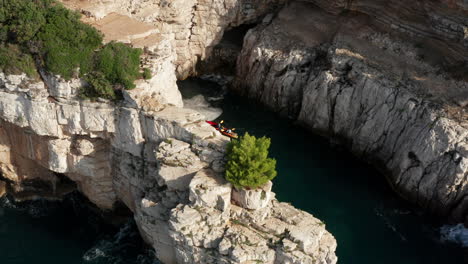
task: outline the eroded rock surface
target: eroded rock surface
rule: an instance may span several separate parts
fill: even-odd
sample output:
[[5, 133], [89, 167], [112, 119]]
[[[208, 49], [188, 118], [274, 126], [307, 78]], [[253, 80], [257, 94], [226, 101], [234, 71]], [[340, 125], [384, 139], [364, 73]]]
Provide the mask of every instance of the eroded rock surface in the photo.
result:
[[[408, 16], [398, 13], [391, 13], [392, 9], [381, 11], [389, 5], [378, 2], [372, 5], [365, 1], [298, 1], [282, 10], [273, 20], [264, 22], [246, 35], [242, 52], [238, 58], [236, 91], [260, 101], [272, 109], [298, 121], [313, 130], [342, 142], [358, 155], [377, 164], [387, 175], [394, 188], [401, 194], [431, 211], [451, 216], [458, 221], [468, 221], [468, 115], [466, 105], [468, 98], [468, 85], [465, 79], [455, 75], [441, 64], [435, 64], [430, 60], [443, 57], [448, 65], [457, 65], [459, 60], [466, 60], [467, 54], [466, 44], [460, 30], [468, 24], [466, 9], [446, 9], [446, 5], [426, 3], [429, 7], [420, 11], [437, 20], [430, 23], [425, 20], [407, 22]], [[434, 48], [431, 43], [442, 43], [441, 36], [447, 37], [441, 46]], [[405, 4], [406, 11], [412, 14], [414, 6]], [[316, 6], [304, 2], [313, 2], [331, 13], [326, 12]], [[405, 27], [412, 35], [400, 32]], [[342, 13], [343, 9], [356, 12]], [[389, 16], [381, 18], [382, 11]], [[453, 47], [442, 52], [448, 46]]]

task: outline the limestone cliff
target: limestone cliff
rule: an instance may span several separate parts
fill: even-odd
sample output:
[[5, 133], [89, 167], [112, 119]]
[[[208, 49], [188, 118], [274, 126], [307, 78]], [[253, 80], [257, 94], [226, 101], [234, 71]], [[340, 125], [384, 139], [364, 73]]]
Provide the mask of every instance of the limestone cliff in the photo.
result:
[[394, 1], [295, 1], [274, 17], [270, 17], [245, 36], [243, 49], [237, 60], [237, 77], [235, 91], [258, 100], [271, 108], [313, 130], [343, 143], [359, 156], [377, 165], [387, 176], [393, 187], [405, 197], [434, 212], [452, 216], [455, 220], [468, 222], [468, 134], [467, 33], [468, 23], [467, 8], [463, 1], [428, 1], [399, 4]]

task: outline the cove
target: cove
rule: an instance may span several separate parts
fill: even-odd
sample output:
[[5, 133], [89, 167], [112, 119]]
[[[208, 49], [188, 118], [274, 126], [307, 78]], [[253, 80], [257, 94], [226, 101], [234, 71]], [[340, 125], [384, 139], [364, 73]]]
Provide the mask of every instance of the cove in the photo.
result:
[[[237, 132], [241, 134], [247, 131], [256, 136], [269, 136], [273, 142], [269, 153], [277, 160], [278, 175], [274, 180], [273, 190], [281, 201], [289, 202], [298, 208], [306, 211], [325, 222], [327, 230], [335, 236], [338, 244], [337, 253], [339, 264], [460, 264], [468, 261], [460, 247], [441, 243], [439, 231], [441, 224], [435, 219], [424, 214], [401, 199], [390, 188], [383, 175], [369, 165], [357, 159], [350, 153], [336, 147], [331, 147], [328, 140], [303, 129], [279, 117], [259, 104], [228, 93], [223, 101], [214, 101], [213, 106], [223, 108], [223, 114], [216, 120], [224, 120], [227, 126], [236, 127]], [[190, 79], [179, 83], [179, 88], [184, 98], [190, 98], [198, 94], [205, 94], [207, 98], [219, 97], [220, 87], [214, 82], [198, 79]]]

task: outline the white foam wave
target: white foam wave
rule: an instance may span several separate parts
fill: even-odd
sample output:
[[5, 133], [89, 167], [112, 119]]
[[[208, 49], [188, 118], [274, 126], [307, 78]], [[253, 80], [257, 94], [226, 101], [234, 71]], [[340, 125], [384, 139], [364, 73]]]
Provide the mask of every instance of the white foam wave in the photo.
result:
[[455, 243], [465, 248], [468, 248], [468, 228], [464, 227], [464, 225], [460, 223], [461, 224], [453, 225], [445, 225], [440, 228], [440, 238], [442, 242], [448, 242]]
[[83, 260], [90, 262], [102, 257], [106, 257], [106, 255], [104, 251], [99, 248], [93, 248], [89, 250], [83, 255]]
[[16, 208], [16, 204], [15, 206], [10, 199], [9, 200], [8, 196], [3, 196], [5, 197], [0, 198], [0, 206], [5, 208], [14, 209]]

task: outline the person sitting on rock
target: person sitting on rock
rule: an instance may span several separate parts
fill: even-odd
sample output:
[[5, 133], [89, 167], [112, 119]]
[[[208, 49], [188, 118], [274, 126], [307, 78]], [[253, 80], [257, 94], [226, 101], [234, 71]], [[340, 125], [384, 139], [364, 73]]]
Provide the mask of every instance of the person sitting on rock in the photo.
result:
[[221, 131], [224, 129], [222, 125], [223, 122], [224, 124], [224, 120], [221, 120], [216, 126], [217, 129]]

